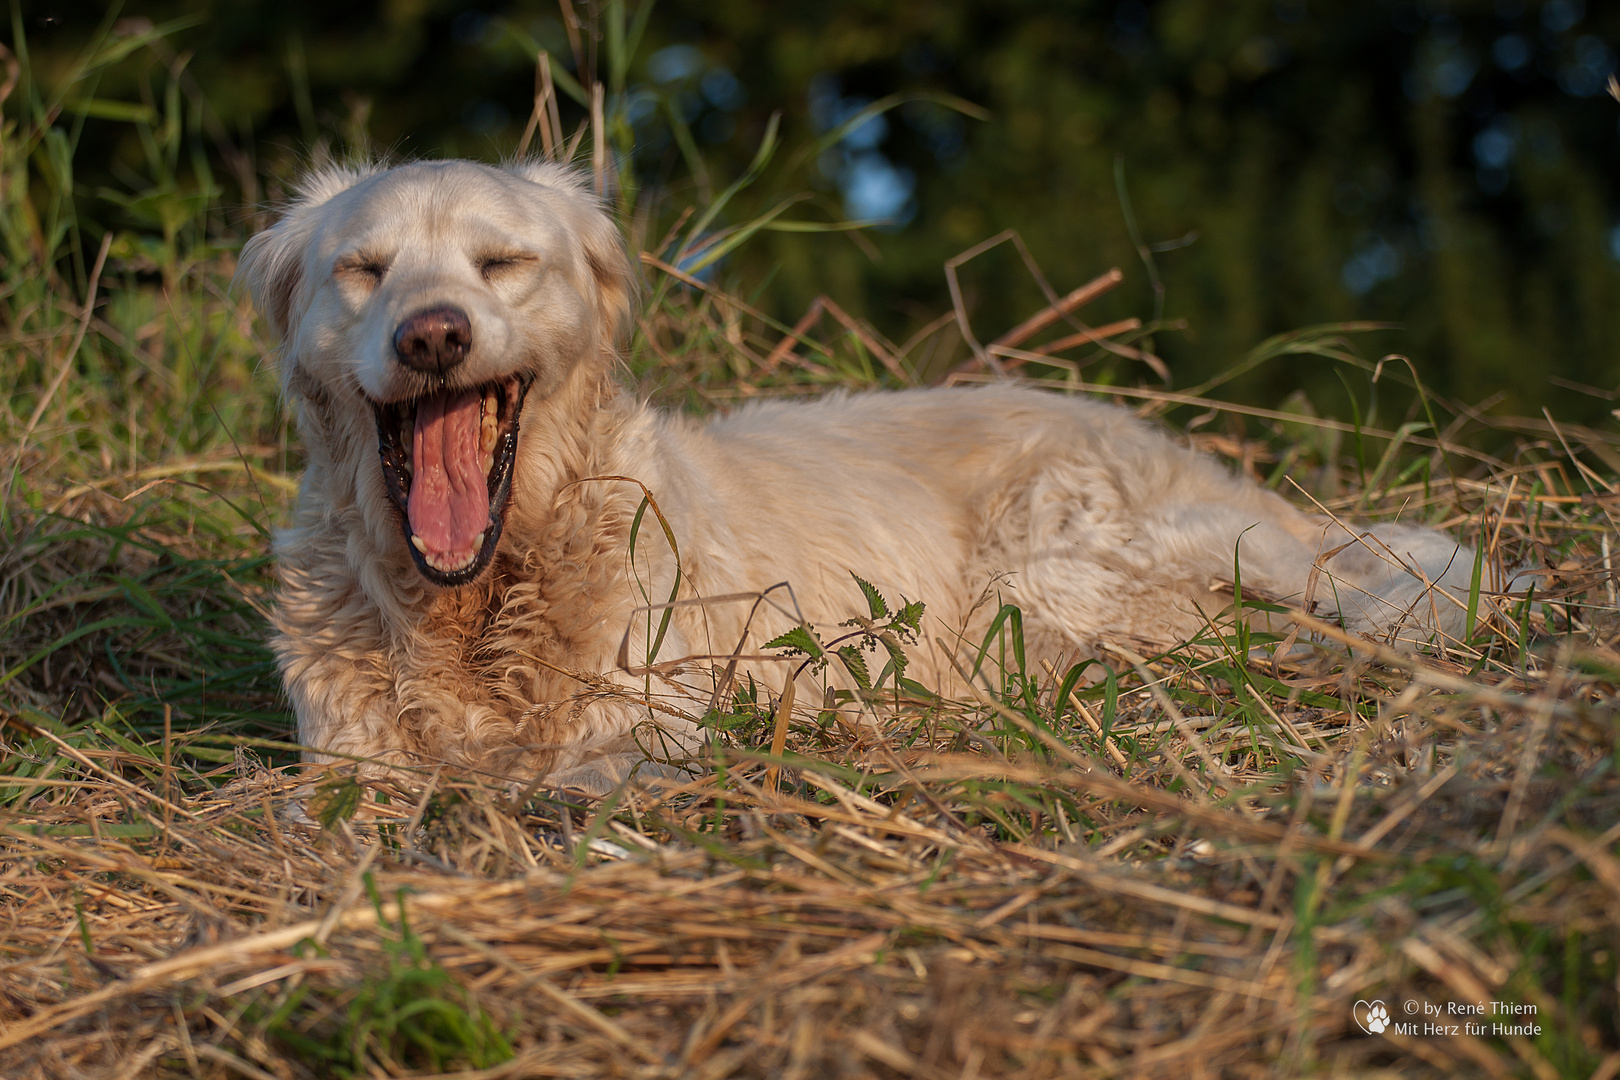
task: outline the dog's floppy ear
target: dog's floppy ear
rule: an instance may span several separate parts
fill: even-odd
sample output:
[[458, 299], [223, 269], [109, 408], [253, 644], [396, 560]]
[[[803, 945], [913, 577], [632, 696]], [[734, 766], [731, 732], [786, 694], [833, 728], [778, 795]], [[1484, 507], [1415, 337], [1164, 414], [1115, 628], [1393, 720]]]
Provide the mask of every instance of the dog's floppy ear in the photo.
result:
[[288, 337], [292, 299], [301, 282], [301, 259], [304, 237], [297, 234], [289, 214], [269, 228], [251, 237], [243, 247], [235, 276], [235, 283], [246, 283], [255, 307], [266, 320], [277, 337], [285, 341]]
[[615, 346], [629, 323], [637, 291], [635, 279], [623, 236], [592, 189], [587, 175], [581, 170], [547, 161], [528, 161], [511, 165], [510, 171], [531, 182], [566, 194], [578, 211], [573, 222], [582, 246], [582, 255], [597, 288], [597, 325], [606, 328], [610, 336], [603, 344], [609, 347]]
[[608, 329], [611, 336], [606, 344], [616, 346], [629, 325], [637, 289], [622, 234], [604, 213], [592, 214], [591, 227], [584, 234], [584, 258], [596, 281], [599, 324]]
[[294, 201], [287, 206], [275, 224], [250, 238], [243, 247], [234, 282], [246, 284], [256, 308], [266, 319], [277, 336], [286, 342], [296, 331], [294, 300], [302, 284], [303, 261], [307, 246], [315, 231], [314, 209], [378, 170], [376, 166], [332, 166], [311, 172], [299, 183]]

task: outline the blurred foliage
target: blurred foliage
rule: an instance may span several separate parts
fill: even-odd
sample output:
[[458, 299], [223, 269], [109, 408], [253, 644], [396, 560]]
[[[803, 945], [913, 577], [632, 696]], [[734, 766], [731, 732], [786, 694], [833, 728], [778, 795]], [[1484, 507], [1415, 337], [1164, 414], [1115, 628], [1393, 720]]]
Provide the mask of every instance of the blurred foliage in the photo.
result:
[[[716, 225], [745, 221], [797, 192], [810, 194], [782, 220], [892, 219], [860, 234], [764, 233], [710, 271], [790, 324], [823, 291], [898, 341], [949, 309], [942, 262], [1004, 228], [1017, 228], [1060, 293], [1117, 264], [1129, 283], [1085, 314], [1092, 321], [1155, 312], [1188, 328], [1156, 338], [1179, 386], [1227, 369], [1263, 337], [1306, 324], [1378, 318], [1401, 326], [1362, 338], [1366, 354], [1409, 353], [1426, 384], [1462, 399], [1530, 415], [1549, 403], [1571, 418], [1608, 416], [1620, 381], [1620, 106], [1602, 91], [1620, 41], [1620, 7], [1569, 0], [1176, 0], [1108, 2], [707, 0], [490, 2], [479, 10], [448, 0], [323, 4], [302, 0], [152, 0], [108, 8], [79, 0], [29, 0], [13, 8], [8, 44], [25, 46], [39, 84], [65, 79], [100, 34], [143, 42], [99, 71], [91, 98], [57, 103], [75, 142], [76, 273], [82, 283], [102, 229], [130, 229], [128, 245], [182, 243], [172, 226], [201, 200], [220, 239], [278, 199], [312, 153], [509, 156], [521, 140], [534, 92], [536, 51], [547, 50], [564, 90], [599, 70], [622, 169], [621, 212], [637, 243], [655, 252], [680, 206], [705, 201], [748, 167], [774, 113], [781, 112], [782, 149]], [[1045, 303], [1013, 251], [1005, 246], [963, 268], [964, 291], [981, 339], [993, 336]], [[1322, 412], [1346, 414], [1345, 386], [1328, 363], [1295, 358], [1258, 367], [1227, 389], [1236, 397], [1273, 402], [1302, 388]], [[585, 109], [564, 95], [563, 128], [575, 131]]]

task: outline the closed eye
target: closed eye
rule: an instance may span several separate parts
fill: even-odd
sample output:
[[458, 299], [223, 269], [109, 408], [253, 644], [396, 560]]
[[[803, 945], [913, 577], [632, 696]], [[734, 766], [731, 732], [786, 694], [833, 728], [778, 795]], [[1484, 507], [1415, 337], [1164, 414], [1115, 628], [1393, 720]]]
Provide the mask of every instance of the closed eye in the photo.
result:
[[341, 257], [334, 263], [333, 272], [334, 276], [355, 281], [370, 289], [380, 283], [388, 269], [388, 263], [379, 257], [365, 254], [352, 254]]
[[536, 257], [527, 253], [515, 252], [513, 253], [487, 254], [476, 259], [475, 264], [480, 274], [486, 282], [491, 282], [503, 275], [538, 261]]

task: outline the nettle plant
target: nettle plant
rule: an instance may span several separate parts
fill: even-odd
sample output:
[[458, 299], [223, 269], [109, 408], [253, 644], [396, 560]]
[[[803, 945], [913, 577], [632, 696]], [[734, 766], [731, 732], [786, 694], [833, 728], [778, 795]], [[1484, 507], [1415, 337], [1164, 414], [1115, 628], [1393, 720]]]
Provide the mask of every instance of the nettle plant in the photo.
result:
[[[808, 667], [822, 675], [835, 659], [864, 695], [876, 695], [888, 682], [896, 692], [902, 689], [932, 697], [928, 690], [903, 677], [908, 662], [903, 646], [916, 643], [925, 606], [922, 602], [902, 600], [900, 607], [893, 611], [876, 586], [852, 573], [866, 600], [869, 614], [857, 615], [837, 625], [853, 630], [826, 643], [812, 626], [803, 622], [765, 644], [766, 649], [780, 649], [782, 657], [806, 657], [794, 670], [795, 678]], [[876, 678], [872, 677], [868, 654], [877, 654], [886, 658]], [[855, 699], [854, 692], [832, 691], [834, 704]]]

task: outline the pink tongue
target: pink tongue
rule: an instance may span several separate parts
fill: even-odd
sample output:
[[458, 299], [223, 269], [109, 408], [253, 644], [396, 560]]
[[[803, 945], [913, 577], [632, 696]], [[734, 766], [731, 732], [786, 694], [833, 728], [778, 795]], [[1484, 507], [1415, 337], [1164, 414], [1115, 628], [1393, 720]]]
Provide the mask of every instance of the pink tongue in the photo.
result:
[[457, 568], [475, 553], [474, 540], [489, 524], [489, 501], [486, 475], [479, 465], [479, 448], [482, 394], [476, 391], [437, 394], [421, 401], [417, 407], [412, 454], [413, 475], [408, 507], [411, 532], [425, 544], [426, 554]]

